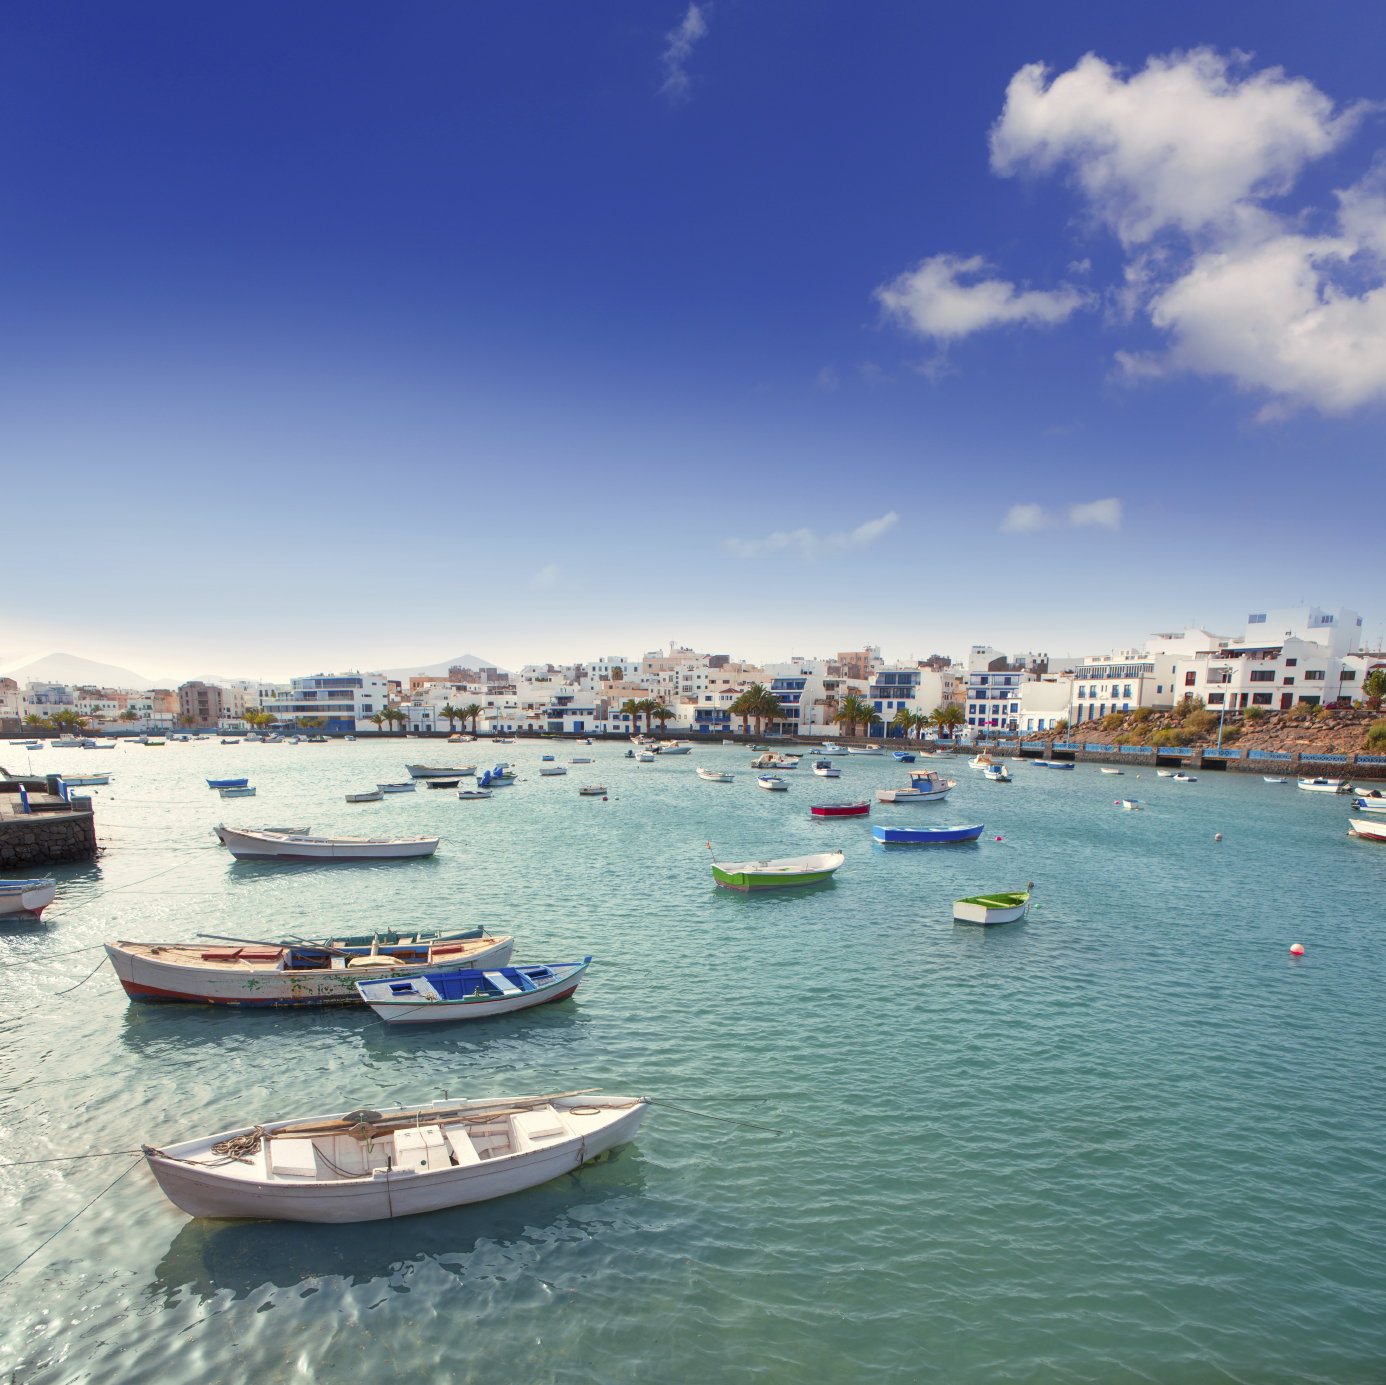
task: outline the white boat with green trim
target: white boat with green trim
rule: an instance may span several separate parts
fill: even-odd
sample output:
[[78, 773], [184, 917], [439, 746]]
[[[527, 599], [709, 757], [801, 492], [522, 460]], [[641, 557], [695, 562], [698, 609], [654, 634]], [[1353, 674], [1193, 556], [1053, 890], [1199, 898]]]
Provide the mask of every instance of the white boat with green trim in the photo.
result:
[[832, 851], [797, 857], [735, 863], [717, 862], [712, 863], [713, 875], [718, 885], [747, 892], [813, 885], [830, 878], [845, 860], [843, 851]]
[[1026, 915], [1034, 885], [1030, 881], [1024, 891], [999, 893], [963, 898], [954, 901], [954, 921], [986, 925], [1008, 923], [1022, 920]]

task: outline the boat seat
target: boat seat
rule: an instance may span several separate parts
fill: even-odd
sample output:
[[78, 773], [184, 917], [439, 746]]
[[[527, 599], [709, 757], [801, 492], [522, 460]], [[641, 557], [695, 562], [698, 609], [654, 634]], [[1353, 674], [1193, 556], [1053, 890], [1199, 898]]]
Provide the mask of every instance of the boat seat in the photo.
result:
[[485, 971], [483, 975], [487, 981], [499, 991], [502, 996], [517, 996], [524, 993], [521, 987], [516, 985], [500, 972]]
[[452, 1127], [441, 1127], [449, 1148], [458, 1165], [464, 1165], [480, 1163], [480, 1156], [465, 1126], [456, 1126]]
[[410, 1169], [416, 1172], [429, 1172], [452, 1166], [447, 1141], [439, 1125], [409, 1127], [396, 1131], [394, 1136], [395, 1152], [395, 1165], [401, 1169]]
[[566, 1125], [552, 1108], [537, 1111], [517, 1113], [513, 1118], [514, 1127], [517, 1137], [527, 1145], [542, 1143], [566, 1136], [568, 1132]]
[[275, 1175], [318, 1179], [317, 1153], [312, 1140], [305, 1138], [292, 1138], [274, 1137], [269, 1140], [270, 1172]]

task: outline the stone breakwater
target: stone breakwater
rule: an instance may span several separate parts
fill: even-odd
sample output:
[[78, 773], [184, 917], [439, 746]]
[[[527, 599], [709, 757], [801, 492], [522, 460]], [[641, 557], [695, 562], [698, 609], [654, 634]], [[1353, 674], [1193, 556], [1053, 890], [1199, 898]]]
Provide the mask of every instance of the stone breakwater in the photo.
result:
[[68, 861], [89, 859], [96, 855], [97, 843], [93, 812], [77, 811], [68, 813], [45, 813], [0, 818], [0, 871], [49, 865]]

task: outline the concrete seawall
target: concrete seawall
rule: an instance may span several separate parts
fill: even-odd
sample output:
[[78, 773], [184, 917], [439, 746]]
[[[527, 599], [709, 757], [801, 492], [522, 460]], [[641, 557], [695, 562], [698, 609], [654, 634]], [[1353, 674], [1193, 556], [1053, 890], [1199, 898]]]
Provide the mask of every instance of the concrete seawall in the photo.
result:
[[97, 853], [97, 845], [94, 816], [90, 810], [0, 817], [0, 871], [46, 866], [67, 861], [91, 859]]

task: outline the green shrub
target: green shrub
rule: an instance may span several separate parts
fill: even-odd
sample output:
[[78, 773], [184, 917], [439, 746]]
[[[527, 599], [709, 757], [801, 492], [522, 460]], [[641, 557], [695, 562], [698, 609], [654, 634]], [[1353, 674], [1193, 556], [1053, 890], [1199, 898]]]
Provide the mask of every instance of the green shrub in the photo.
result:
[[1150, 739], [1150, 745], [1157, 747], [1168, 747], [1183, 746], [1189, 744], [1193, 738], [1192, 734], [1180, 728], [1164, 728], [1155, 732]]
[[1104, 716], [1101, 721], [1102, 728], [1109, 731], [1116, 730], [1123, 726], [1125, 722], [1125, 717], [1122, 713], [1114, 712]]
[[1207, 734], [1217, 726], [1219, 720], [1218, 715], [1206, 709], [1191, 712], [1183, 721], [1183, 727], [1197, 736]]
[[1243, 720], [1249, 722], [1258, 722], [1265, 719], [1266, 715], [1266, 711], [1263, 707], [1257, 706], [1250, 706], [1243, 710]]
[[1386, 720], [1374, 722], [1367, 732], [1365, 741], [1366, 751], [1371, 752], [1386, 751]]
[[1141, 706], [1133, 710], [1130, 714], [1130, 719], [1138, 725], [1147, 722], [1153, 714], [1154, 709], [1149, 707]]

